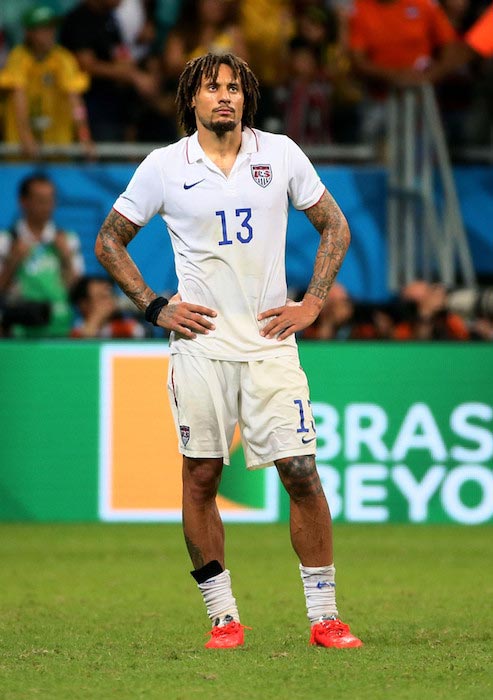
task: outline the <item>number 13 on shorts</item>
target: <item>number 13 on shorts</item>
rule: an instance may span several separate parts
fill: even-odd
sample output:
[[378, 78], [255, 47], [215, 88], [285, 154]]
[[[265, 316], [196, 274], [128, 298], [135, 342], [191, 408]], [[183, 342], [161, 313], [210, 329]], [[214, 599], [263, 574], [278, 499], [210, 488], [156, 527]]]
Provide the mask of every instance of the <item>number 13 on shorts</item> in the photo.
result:
[[[294, 399], [293, 402], [297, 407], [299, 411], [299, 426], [297, 429], [297, 433], [310, 433], [310, 428], [313, 433], [316, 433], [316, 429], [311, 411], [311, 402], [308, 400], [306, 403], [309, 409], [308, 411], [305, 410], [302, 399]], [[307, 427], [306, 423], [308, 419], [311, 427]], [[302, 441], [305, 442], [303, 439], [302, 437]]]

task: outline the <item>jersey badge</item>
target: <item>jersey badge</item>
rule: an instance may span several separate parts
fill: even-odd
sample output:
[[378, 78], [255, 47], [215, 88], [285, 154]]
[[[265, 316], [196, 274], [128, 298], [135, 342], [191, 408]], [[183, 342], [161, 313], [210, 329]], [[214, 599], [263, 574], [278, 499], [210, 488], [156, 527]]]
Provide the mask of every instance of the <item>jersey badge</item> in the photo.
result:
[[188, 444], [190, 437], [190, 426], [180, 425], [180, 432], [182, 441], [184, 448]]
[[270, 164], [258, 164], [254, 165], [251, 165], [251, 173], [254, 180], [258, 185], [264, 188], [268, 186], [272, 180], [272, 170]]

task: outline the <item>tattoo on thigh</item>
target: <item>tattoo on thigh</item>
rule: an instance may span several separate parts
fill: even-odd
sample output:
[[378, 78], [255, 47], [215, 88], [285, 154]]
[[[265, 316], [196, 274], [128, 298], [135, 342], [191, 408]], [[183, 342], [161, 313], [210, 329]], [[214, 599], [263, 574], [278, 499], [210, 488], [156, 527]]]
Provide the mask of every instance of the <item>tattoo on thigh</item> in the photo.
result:
[[323, 492], [323, 490], [316, 467], [315, 459], [313, 455], [307, 455], [277, 460], [275, 464], [282, 482], [288, 493], [295, 500], [299, 500], [311, 496], [317, 495]]
[[185, 533], [185, 540], [188, 552], [195, 569], [198, 569], [204, 566], [206, 562], [205, 561], [202, 553], [199, 547], [191, 541], [191, 540]]

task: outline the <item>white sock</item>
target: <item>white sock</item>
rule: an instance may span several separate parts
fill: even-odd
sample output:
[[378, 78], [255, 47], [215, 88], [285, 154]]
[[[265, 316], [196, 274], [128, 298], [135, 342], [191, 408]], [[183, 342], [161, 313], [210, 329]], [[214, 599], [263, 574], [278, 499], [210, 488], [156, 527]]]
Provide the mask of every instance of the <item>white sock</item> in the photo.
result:
[[230, 571], [226, 569], [218, 575], [213, 576], [202, 583], [197, 584], [202, 594], [207, 609], [207, 613], [214, 626], [224, 624], [230, 620], [223, 620], [227, 616], [231, 616], [232, 620], [240, 621], [238, 610], [236, 605], [236, 601], [232, 593]]
[[319, 567], [306, 567], [300, 564], [299, 567], [304, 589], [307, 609], [307, 615], [312, 625], [323, 617], [338, 617], [338, 612], [336, 603], [335, 582], [335, 565]]

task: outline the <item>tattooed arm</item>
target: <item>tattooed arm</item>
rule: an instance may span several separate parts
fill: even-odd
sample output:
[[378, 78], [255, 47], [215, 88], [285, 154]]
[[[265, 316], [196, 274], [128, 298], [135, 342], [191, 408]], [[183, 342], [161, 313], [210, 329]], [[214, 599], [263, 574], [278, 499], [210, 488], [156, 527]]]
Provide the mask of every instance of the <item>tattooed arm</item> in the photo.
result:
[[265, 311], [258, 316], [259, 321], [268, 318], [273, 318], [261, 331], [261, 335], [270, 338], [276, 337], [281, 340], [309, 326], [318, 316], [323, 306], [329, 290], [341, 266], [350, 242], [350, 234], [347, 222], [339, 207], [326, 189], [319, 202], [304, 212], [320, 234], [321, 238], [316, 256], [313, 275], [302, 301], [296, 304], [292, 302], [285, 306]]
[[[140, 271], [127, 251], [127, 246], [137, 234], [140, 228], [112, 208], [103, 224], [96, 239], [95, 250], [96, 257], [123, 291], [141, 311], [145, 311], [150, 302], [158, 296], [145, 282]], [[173, 298], [171, 302], [161, 310], [158, 320], [158, 325], [169, 330], [174, 330], [189, 338], [195, 338], [197, 333], [203, 334], [214, 328], [213, 324], [206, 318], [216, 316], [216, 312], [206, 307], [183, 302], [177, 297]]]
[[329, 290], [333, 283], [340, 268], [350, 243], [350, 231], [346, 220], [339, 207], [326, 189], [324, 194], [317, 204], [305, 211], [308, 218], [321, 235], [321, 239], [314, 264], [314, 272], [304, 298], [310, 297], [310, 301], [315, 302], [321, 310]]
[[117, 211], [112, 209], [103, 224], [96, 240], [95, 249], [96, 256], [99, 261], [124, 292], [135, 304], [143, 312], [150, 302], [157, 296], [144, 281], [142, 275], [127, 251], [127, 246], [137, 234], [140, 228], [121, 215]]

